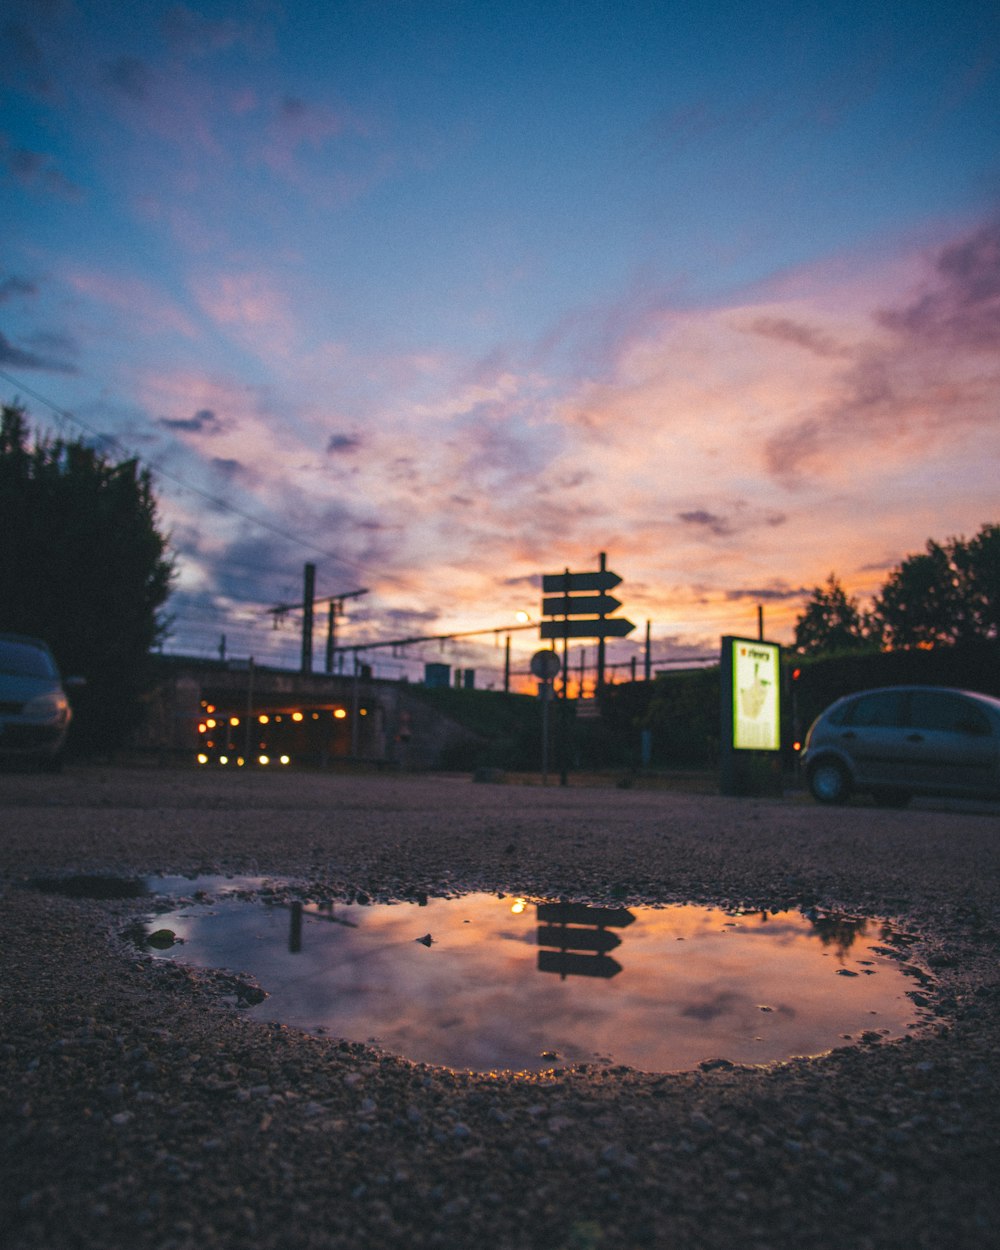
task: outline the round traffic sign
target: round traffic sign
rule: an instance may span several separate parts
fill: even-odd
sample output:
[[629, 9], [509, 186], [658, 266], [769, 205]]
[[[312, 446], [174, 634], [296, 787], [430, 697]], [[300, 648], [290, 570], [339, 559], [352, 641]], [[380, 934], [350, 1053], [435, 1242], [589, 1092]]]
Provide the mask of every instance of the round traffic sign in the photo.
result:
[[558, 675], [563, 664], [555, 650], [547, 649], [536, 652], [532, 657], [530, 663], [530, 668], [533, 675], [543, 680], [551, 680]]

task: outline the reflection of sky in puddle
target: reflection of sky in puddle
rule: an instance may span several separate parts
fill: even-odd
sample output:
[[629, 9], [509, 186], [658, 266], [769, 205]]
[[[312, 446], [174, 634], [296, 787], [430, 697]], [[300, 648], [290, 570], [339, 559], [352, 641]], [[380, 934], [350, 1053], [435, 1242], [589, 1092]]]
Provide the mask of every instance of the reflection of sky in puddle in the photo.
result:
[[[601, 927], [576, 923], [562, 929], [533, 905], [483, 893], [456, 898], [387, 905], [305, 904], [301, 909], [223, 897], [157, 916], [150, 929], [170, 928], [182, 941], [167, 956], [187, 963], [248, 973], [270, 994], [253, 1015], [357, 1041], [370, 1041], [412, 1060], [475, 1070], [536, 1069], [554, 1064], [606, 1060], [652, 1071], [684, 1070], [712, 1057], [750, 1064], [821, 1053], [869, 1030], [899, 1037], [920, 1015], [907, 994], [917, 988], [881, 950], [888, 939], [877, 922], [812, 920], [796, 912], [735, 915], [691, 905], [630, 909], [633, 920]], [[203, 882], [185, 882], [188, 898]], [[562, 932], [565, 951], [555, 949]]]

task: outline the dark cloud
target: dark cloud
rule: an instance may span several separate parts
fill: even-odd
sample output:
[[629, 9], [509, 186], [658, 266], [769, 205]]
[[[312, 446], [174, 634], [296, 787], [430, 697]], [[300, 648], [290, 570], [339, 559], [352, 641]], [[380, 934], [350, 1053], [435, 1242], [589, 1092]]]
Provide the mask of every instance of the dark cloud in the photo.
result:
[[253, 42], [254, 38], [249, 27], [245, 27], [233, 20], [211, 20], [192, 10], [185, 5], [179, 4], [169, 9], [164, 16], [161, 26], [165, 38], [172, 48], [185, 55], [200, 56], [228, 49], [238, 42]]
[[758, 317], [748, 325], [749, 330], [761, 336], [800, 347], [816, 355], [829, 358], [845, 355], [845, 349], [831, 336], [818, 329], [793, 320], [789, 318], [771, 317]]
[[47, 155], [11, 145], [6, 135], [0, 135], [0, 162], [20, 185], [29, 189], [36, 189], [65, 200], [77, 201], [83, 198], [83, 192], [55, 167]]
[[0, 363], [17, 368], [69, 374], [77, 372], [75, 365], [57, 357], [19, 349], [0, 332]]
[[970, 236], [944, 249], [938, 256], [935, 267], [936, 286], [902, 309], [884, 311], [878, 318], [882, 324], [898, 332], [940, 347], [959, 347], [976, 351], [994, 351], [1000, 347], [1000, 219], [985, 226]]
[[802, 598], [810, 595], [810, 590], [804, 586], [790, 587], [782, 583], [778, 583], [766, 587], [733, 589], [726, 591], [725, 596], [726, 600], [732, 602], [746, 601], [761, 602], [778, 602]]
[[13, 298], [20, 296], [32, 296], [38, 293], [36, 285], [15, 275], [0, 281], [0, 303], [4, 303]]
[[326, 447], [327, 454], [347, 454], [355, 452], [361, 448], [361, 440], [355, 436], [339, 433], [331, 436]]
[[4, 24], [0, 31], [0, 72], [7, 87], [18, 87], [32, 94], [47, 96], [51, 93], [51, 83], [45, 67], [43, 54], [33, 34], [21, 24], [12, 21]]
[[725, 518], [705, 510], [700, 509], [678, 513], [677, 516], [684, 524], [703, 529], [717, 536], [727, 536], [733, 533], [734, 529], [730, 521]]
[[142, 102], [148, 97], [152, 81], [152, 74], [148, 66], [137, 57], [124, 56], [117, 59], [106, 67], [104, 77], [106, 82], [120, 94], [135, 102]]
[[871, 350], [845, 372], [841, 380], [841, 396], [817, 412], [775, 434], [765, 446], [765, 460], [769, 471], [779, 478], [793, 477], [805, 465], [821, 456], [832, 443], [845, 436], [856, 437], [859, 429], [871, 435], [896, 429], [907, 421], [908, 389], [904, 380], [906, 372], [904, 363], [897, 357]]
[[207, 409], [203, 409], [196, 412], [193, 417], [172, 419], [168, 418], [158, 418], [156, 424], [164, 428], [183, 433], [216, 434], [222, 431], [223, 425], [215, 412]]
[[763, 450], [768, 471], [777, 478], [791, 484], [809, 467], [836, 455], [838, 447], [852, 443], [888, 444], [916, 436], [933, 438], [960, 425], [971, 426], [996, 419], [988, 397], [995, 392], [997, 350], [1000, 346], [1000, 222], [991, 222], [942, 249], [936, 256], [923, 292], [899, 307], [875, 313], [876, 326], [893, 332], [892, 339], [877, 338], [855, 352], [838, 379], [838, 395], [777, 432]]
[[229, 479], [234, 479], [245, 475], [249, 472], [242, 463], [235, 459], [214, 457], [210, 461], [211, 467], [222, 476]]

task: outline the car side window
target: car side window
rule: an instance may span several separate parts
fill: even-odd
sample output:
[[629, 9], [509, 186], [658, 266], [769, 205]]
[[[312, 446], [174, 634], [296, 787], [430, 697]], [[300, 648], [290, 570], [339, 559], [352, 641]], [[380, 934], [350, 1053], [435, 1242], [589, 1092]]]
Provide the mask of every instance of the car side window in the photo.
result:
[[910, 727], [932, 731], [969, 734], [977, 736], [985, 736], [991, 733], [990, 722], [985, 713], [971, 702], [949, 693], [930, 691], [914, 691], [911, 698]]
[[898, 691], [882, 691], [863, 696], [856, 701], [848, 711], [843, 723], [856, 727], [901, 727], [904, 722], [904, 695]]

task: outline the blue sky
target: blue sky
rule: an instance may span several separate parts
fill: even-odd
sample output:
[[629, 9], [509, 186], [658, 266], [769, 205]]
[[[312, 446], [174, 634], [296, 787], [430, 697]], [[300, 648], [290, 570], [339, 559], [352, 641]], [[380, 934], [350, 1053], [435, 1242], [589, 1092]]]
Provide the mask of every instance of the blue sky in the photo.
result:
[[[615, 654], [628, 659], [650, 619], [657, 657], [715, 648], [719, 634], [753, 629], [761, 602], [772, 635], [786, 641], [807, 592], [833, 571], [864, 598], [907, 553], [995, 520], [1000, 264], [1000, 17], [992, 4], [570, 3], [113, 4], [13, 0], [1, 24], [0, 167], [4, 180], [4, 246], [0, 262], [0, 383], [41, 429], [106, 434], [156, 467], [161, 510], [178, 558], [174, 648], [211, 653], [225, 632], [231, 653], [295, 657], [294, 623], [273, 632], [264, 608], [299, 594], [303, 561], [315, 560], [319, 595], [369, 588], [352, 606], [344, 640], [504, 626], [518, 609], [537, 614], [539, 573], [594, 566], [601, 550], [622, 578], [623, 611], [641, 627]], [[419, 673], [420, 648], [407, 659], [375, 653], [386, 674]], [[444, 657], [489, 668], [496, 655], [468, 645]], [[529, 631], [514, 636], [525, 656], [538, 644]]]

